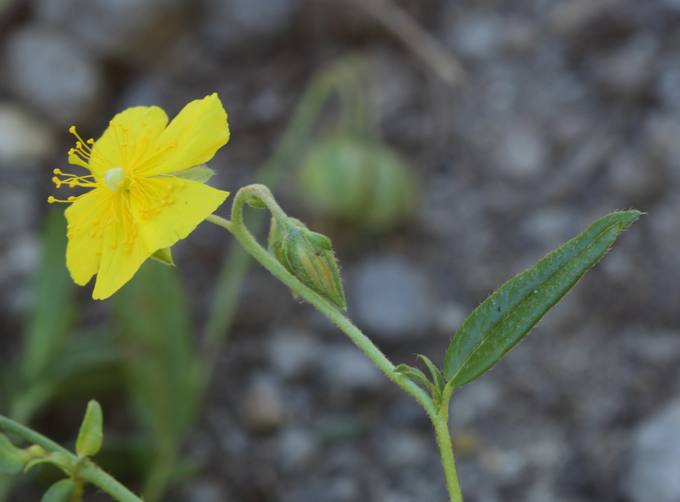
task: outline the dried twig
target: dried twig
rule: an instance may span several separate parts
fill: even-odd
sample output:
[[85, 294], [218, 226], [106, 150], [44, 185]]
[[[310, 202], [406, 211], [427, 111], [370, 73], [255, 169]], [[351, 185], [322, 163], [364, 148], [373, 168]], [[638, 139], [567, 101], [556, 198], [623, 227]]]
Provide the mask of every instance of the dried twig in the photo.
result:
[[466, 73], [462, 66], [452, 53], [428, 33], [405, 11], [390, 0], [353, 0], [355, 4], [370, 14], [380, 22], [394, 35], [398, 38], [421, 59], [426, 62], [443, 81], [452, 86], [457, 86], [464, 81]]

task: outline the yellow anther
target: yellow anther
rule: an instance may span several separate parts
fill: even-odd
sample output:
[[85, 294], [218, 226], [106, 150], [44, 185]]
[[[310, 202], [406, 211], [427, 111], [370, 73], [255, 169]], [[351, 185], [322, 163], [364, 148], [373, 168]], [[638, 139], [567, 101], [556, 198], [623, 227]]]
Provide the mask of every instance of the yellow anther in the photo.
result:
[[47, 202], [50, 204], [56, 203], [57, 201], [55, 197], [50, 195], [49, 197], [48, 195]]
[[58, 175], [59, 175], [63, 174], [61, 170], [59, 168], [55, 168], [54, 170], [53, 168], [53, 174]]
[[76, 129], [75, 125], [71, 125], [68, 130], [69, 133], [72, 134], [76, 134]]

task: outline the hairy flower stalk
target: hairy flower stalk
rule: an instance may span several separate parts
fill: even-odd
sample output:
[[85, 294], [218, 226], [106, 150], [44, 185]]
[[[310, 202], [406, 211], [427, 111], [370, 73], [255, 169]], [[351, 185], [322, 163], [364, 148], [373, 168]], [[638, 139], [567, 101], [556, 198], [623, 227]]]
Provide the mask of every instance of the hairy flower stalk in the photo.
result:
[[84, 193], [61, 198], [49, 196], [48, 203], [62, 202], [70, 205], [65, 212], [68, 223], [67, 266], [74, 281], [85, 286], [96, 273], [96, 281], [92, 296], [96, 299], [105, 299], [129, 281], [145, 260], [160, 250], [168, 248], [191, 233], [201, 222], [224, 202], [229, 194], [184, 176], [188, 169], [206, 163], [229, 139], [227, 115], [216, 93], [199, 100], [191, 101], [168, 125], [168, 118], [162, 108], [141, 106], [130, 108], [116, 115], [98, 140], [83, 140], [73, 125], [68, 131], [76, 137], [76, 145], [69, 152], [69, 163], [85, 169], [88, 174], [78, 175], [55, 169], [52, 181], [58, 189], [63, 187], [87, 189]]

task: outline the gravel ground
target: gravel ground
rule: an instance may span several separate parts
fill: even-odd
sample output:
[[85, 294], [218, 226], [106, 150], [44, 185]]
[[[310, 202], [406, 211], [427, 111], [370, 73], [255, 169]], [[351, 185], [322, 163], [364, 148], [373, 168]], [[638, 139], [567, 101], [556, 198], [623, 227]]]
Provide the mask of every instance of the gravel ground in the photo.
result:
[[[607, 211], [634, 206], [648, 213], [608, 256], [500, 366], [453, 397], [452, 420], [465, 501], [674, 502], [680, 501], [680, 285], [680, 0], [479, 0], [399, 2], [435, 39], [460, 60], [468, 75], [464, 84], [452, 89], [371, 17], [341, 0], [31, 0], [0, 3], [0, 329], [6, 332], [4, 351], [18, 342], [12, 333], [31, 304], [29, 278], [35, 266], [40, 225], [51, 166], [63, 164], [67, 125], [75, 122], [84, 130], [99, 131], [115, 111], [133, 104], [159, 104], [173, 113], [185, 102], [217, 90], [229, 111], [233, 138], [211, 165], [219, 172], [215, 184], [233, 189], [254, 180], [254, 170], [271, 152], [308, 80], [319, 67], [351, 51], [372, 61], [367, 108], [378, 116], [383, 140], [399, 153], [420, 180], [420, 200], [413, 221], [381, 236], [340, 228], [304, 210], [290, 178], [279, 187], [281, 204], [333, 236], [343, 268], [351, 315], [395, 360], [413, 363], [417, 351], [438, 359], [464, 316], [496, 286]], [[206, 470], [166, 499], [186, 501], [377, 502], [442, 501], [446, 498], [438, 457], [426, 417], [409, 398], [392, 387], [349, 342], [263, 272], [253, 271], [200, 422], [191, 439], [192, 453], [206, 460]], [[201, 231], [195, 246], [182, 245], [179, 271], [191, 287], [199, 319], [208, 301], [205, 285], [218, 261], [196, 265], [190, 253], [212, 246], [212, 232]]]

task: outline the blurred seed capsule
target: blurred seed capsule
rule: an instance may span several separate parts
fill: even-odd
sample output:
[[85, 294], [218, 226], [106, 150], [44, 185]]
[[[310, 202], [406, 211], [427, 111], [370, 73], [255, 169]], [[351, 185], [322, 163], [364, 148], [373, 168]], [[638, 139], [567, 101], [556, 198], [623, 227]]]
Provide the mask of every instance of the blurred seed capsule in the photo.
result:
[[343, 136], [336, 136], [322, 141], [311, 149], [299, 173], [299, 183], [302, 195], [315, 210], [329, 217], [350, 222], [357, 225], [378, 230], [385, 230], [405, 220], [412, 212], [415, 206], [417, 191], [415, 179], [409, 169], [393, 150], [379, 143]]
[[333, 251], [331, 242], [326, 236], [309, 230], [304, 223], [294, 218], [288, 218], [287, 222], [283, 224], [272, 217], [270, 228], [268, 243], [270, 251], [281, 264], [292, 274], [304, 284], [330, 301], [340, 309], [346, 309], [346, 302], [338, 265]]

